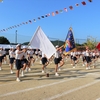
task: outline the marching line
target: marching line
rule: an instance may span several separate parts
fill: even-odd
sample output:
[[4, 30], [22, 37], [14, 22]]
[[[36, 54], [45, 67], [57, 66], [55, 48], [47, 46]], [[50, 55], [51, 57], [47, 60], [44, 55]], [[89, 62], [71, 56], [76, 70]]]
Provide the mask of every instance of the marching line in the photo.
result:
[[[60, 94], [58, 94], [49, 98], [43, 99], [46, 100], [52, 100], [60, 97], [68, 94], [76, 91], [90, 86], [95, 84], [99, 82], [100, 82], [100, 80], [99, 80], [92, 82], [82, 86], [80, 86], [77, 88], [72, 89], [68, 91], [64, 92]], [[99, 100], [100, 100], [100, 99], [96, 99]]]
[[34, 90], [46, 87], [58, 84], [65, 82], [66, 82], [77, 79], [82, 78], [80, 77], [76, 77], [78, 78], [73, 78], [66, 80], [64, 80], [57, 82], [52, 83], [39, 86], [31, 88], [26, 88], [28, 89], [19, 90], [14, 92], [4, 93], [6, 94], [1, 94], [0, 97], [2, 97], [16, 94], [20, 93]]

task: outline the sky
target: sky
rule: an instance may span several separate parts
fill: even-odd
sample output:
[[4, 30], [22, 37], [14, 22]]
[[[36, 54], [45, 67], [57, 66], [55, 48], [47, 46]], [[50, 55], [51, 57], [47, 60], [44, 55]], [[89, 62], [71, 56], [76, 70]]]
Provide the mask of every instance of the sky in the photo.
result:
[[[74, 36], [75, 39], [84, 40], [91, 36], [97, 40], [99, 41], [100, 39], [100, 0], [94, 0], [90, 3], [88, 0], [84, 0], [86, 2], [86, 5], [84, 7], [81, 3], [83, 0], [3, 0], [4, 1], [0, 3], [0, 30], [5, 29], [12, 26], [17, 25], [18, 25], [21, 23], [26, 22], [30, 20], [33, 22], [24, 25], [24, 24], [19, 27], [8, 30], [9, 31], [0, 32], [0, 36], [3, 36], [7, 38], [11, 43], [15, 43], [16, 41], [15, 37], [16, 35], [16, 29], [17, 31], [17, 43], [21, 43], [25, 42], [30, 41], [38, 26], [40, 26], [49, 39], [55, 40], [57, 39], [61, 40], [65, 40], [67, 34], [70, 27], [72, 27]], [[55, 14], [55, 16], [52, 16], [52, 12], [59, 11], [59, 10], [63, 10], [63, 12], [58, 14]], [[50, 16], [48, 17], [42, 18], [39, 20], [38, 21], [38, 17], [45, 16], [43, 15], [49, 14], [50, 12]], [[71, 10], [70, 11], [69, 6], [73, 6], [73, 10]], [[74, 4], [79, 3], [79, 5], [77, 8]], [[68, 11], [66, 12], [65, 13], [64, 8], [67, 8]], [[36, 22], [33, 21], [33, 19], [36, 19]]]

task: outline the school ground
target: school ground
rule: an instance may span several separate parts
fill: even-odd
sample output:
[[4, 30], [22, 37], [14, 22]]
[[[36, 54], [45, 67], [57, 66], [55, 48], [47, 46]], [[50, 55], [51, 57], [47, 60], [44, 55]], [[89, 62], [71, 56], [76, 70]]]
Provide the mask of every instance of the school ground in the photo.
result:
[[100, 61], [97, 64], [97, 68], [95, 69], [94, 70], [91, 66], [91, 70], [86, 70], [85, 67], [83, 67], [81, 63], [76, 66], [77, 67], [73, 69], [68, 60], [59, 72], [60, 76], [55, 76], [54, 73], [54, 69], [55, 65], [53, 63], [49, 65], [48, 66], [49, 77], [46, 77], [46, 75], [41, 73], [41, 66], [43, 66], [39, 64], [39, 61], [37, 61], [33, 67], [32, 65], [32, 70], [29, 72], [25, 72], [25, 77], [21, 77], [19, 78], [23, 81], [19, 82], [16, 82], [16, 73], [15, 75], [16, 70], [14, 68], [14, 74], [10, 74], [10, 72], [8, 64], [4, 65], [3, 64], [3, 69], [4, 70], [0, 71], [0, 100], [100, 100]]

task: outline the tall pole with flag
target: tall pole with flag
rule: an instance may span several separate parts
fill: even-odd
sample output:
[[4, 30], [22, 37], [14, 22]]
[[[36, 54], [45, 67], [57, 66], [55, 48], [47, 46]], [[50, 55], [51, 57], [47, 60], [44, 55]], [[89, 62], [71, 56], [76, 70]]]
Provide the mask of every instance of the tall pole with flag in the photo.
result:
[[67, 34], [65, 41], [65, 53], [69, 53], [71, 51], [75, 49], [75, 43], [74, 36], [72, 31], [72, 27], [70, 27]]

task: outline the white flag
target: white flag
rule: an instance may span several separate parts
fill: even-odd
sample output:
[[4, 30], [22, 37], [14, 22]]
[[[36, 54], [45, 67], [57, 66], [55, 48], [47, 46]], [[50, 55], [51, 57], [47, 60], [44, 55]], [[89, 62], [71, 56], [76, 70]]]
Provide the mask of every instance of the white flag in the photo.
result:
[[32, 40], [30, 42], [30, 46], [32, 47], [36, 47], [36, 48], [41, 50], [47, 57], [49, 59], [56, 51], [55, 47], [53, 45], [44, 33], [40, 26], [39, 26], [34, 35], [32, 38]]

